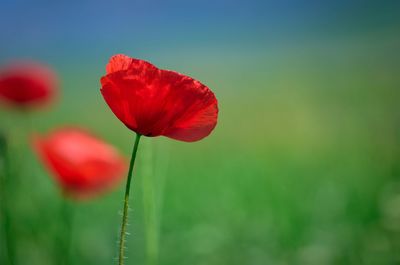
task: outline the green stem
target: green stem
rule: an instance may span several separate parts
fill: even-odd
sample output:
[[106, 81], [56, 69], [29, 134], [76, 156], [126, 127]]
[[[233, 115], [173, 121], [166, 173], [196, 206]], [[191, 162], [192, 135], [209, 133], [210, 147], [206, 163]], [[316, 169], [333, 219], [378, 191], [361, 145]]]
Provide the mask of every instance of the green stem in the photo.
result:
[[123, 265], [124, 263], [125, 244], [126, 240], [126, 228], [128, 216], [128, 205], [130, 192], [130, 188], [133, 172], [134, 165], [138, 148], [139, 142], [141, 135], [136, 133], [136, 137], [132, 153], [129, 169], [128, 173], [124, 199], [123, 212], [121, 228], [120, 234], [119, 249], [119, 256], [118, 263], [119, 265]]
[[152, 147], [149, 142], [145, 149], [143, 153], [142, 183], [143, 187], [142, 193], [143, 197], [144, 209], [144, 214], [146, 241], [146, 247], [147, 265], [156, 265], [158, 262], [158, 255], [159, 251], [158, 246], [158, 231], [159, 229], [157, 221], [157, 209], [155, 188], [155, 184], [153, 170], [153, 166]]
[[62, 219], [60, 223], [65, 224], [61, 227], [62, 231], [59, 232], [59, 237], [58, 252], [57, 256], [59, 260], [58, 264], [63, 265], [68, 265], [70, 262], [70, 255], [73, 230], [73, 211], [72, 206], [67, 199], [63, 198], [60, 215], [61, 219]]
[[14, 239], [12, 232], [12, 225], [11, 218], [9, 201], [10, 191], [8, 190], [10, 185], [9, 184], [11, 175], [10, 168], [10, 163], [8, 155], [8, 148], [6, 138], [5, 136], [0, 134], [0, 166], [2, 170], [0, 178], [1, 197], [0, 202], [0, 214], [3, 218], [2, 217], [3, 226], [4, 242], [1, 243], [4, 245], [5, 264], [9, 264], [11, 265], [15, 264], [15, 260]]

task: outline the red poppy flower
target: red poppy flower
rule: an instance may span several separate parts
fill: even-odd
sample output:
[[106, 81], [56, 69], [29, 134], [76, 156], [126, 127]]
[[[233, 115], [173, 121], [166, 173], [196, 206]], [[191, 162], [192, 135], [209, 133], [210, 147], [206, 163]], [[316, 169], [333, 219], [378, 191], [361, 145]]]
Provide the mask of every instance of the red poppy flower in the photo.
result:
[[190, 142], [199, 140], [209, 135], [216, 125], [218, 113], [217, 99], [211, 90], [200, 82], [182, 74], [172, 71], [160, 69], [148, 62], [123, 55], [115, 55], [110, 60], [106, 68], [106, 75], [101, 78], [101, 92], [108, 105], [116, 116], [130, 129], [142, 135], [149, 136], [166, 136], [178, 140]]
[[0, 69], [0, 99], [9, 105], [23, 109], [40, 106], [51, 101], [54, 96], [57, 84], [57, 78], [53, 71], [46, 66], [31, 62], [21, 62], [19, 63], [11, 64]]
[[54, 175], [61, 188], [66, 194], [75, 198], [85, 198], [94, 196], [104, 192], [115, 186], [121, 180], [126, 168], [126, 160], [119, 154], [115, 148], [82, 130], [74, 128], [57, 130], [46, 137], [40, 137], [36, 136], [34, 139], [34, 148], [45, 165]]

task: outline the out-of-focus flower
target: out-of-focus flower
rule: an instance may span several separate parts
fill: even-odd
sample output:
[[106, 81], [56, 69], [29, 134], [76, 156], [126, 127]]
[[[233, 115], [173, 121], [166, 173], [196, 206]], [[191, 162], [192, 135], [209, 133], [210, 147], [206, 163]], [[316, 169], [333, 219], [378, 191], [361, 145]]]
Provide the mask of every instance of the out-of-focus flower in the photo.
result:
[[55, 73], [48, 67], [35, 62], [18, 62], [4, 66], [0, 70], [0, 100], [4, 103], [12, 107], [20, 109], [30, 109], [46, 105], [53, 100], [57, 90], [57, 78]]
[[114, 147], [81, 129], [75, 128], [64, 128], [55, 131], [44, 137], [35, 136], [33, 142], [34, 149], [37, 153], [46, 167], [51, 171], [59, 185], [65, 194], [74, 198], [89, 198], [103, 193], [109, 190], [118, 184], [127, 168], [126, 161]]
[[106, 75], [101, 78], [101, 92], [108, 105], [116, 116], [130, 129], [141, 135], [148, 136], [166, 136], [178, 140], [189, 142], [197, 141], [209, 135], [216, 125], [218, 113], [217, 99], [211, 90], [200, 82], [182, 74], [172, 71], [160, 69], [148, 62], [123, 55], [115, 55], [110, 60], [106, 68]]

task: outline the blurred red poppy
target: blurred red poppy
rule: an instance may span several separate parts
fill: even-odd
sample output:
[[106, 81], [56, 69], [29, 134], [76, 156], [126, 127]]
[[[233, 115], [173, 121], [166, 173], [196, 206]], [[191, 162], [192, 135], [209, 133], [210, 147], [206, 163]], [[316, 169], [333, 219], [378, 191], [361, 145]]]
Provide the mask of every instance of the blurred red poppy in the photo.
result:
[[92, 197], [107, 191], [119, 183], [127, 167], [125, 159], [119, 154], [115, 148], [92, 135], [80, 129], [74, 128], [67, 128], [58, 130], [45, 137], [34, 136], [34, 148], [45, 165], [54, 175], [61, 188], [66, 195], [76, 198], [87, 198]]
[[32, 62], [18, 62], [2, 67], [0, 70], [0, 100], [10, 106], [22, 109], [28, 109], [41, 106], [52, 101], [55, 94], [57, 86], [57, 79], [55, 73], [49, 68], [40, 64]]
[[142, 135], [149, 136], [166, 136], [178, 140], [190, 142], [199, 140], [209, 135], [216, 125], [218, 113], [217, 99], [211, 90], [200, 82], [182, 74], [172, 71], [160, 69], [148, 62], [123, 55], [115, 55], [110, 60], [106, 68], [106, 75], [101, 78], [101, 92], [108, 105], [116, 116], [130, 129]]

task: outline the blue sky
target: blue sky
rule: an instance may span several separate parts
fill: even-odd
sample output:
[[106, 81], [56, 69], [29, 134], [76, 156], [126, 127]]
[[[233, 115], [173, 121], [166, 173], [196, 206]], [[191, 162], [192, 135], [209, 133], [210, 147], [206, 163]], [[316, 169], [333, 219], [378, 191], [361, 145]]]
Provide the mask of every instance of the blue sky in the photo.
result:
[[94, 57], [104, 53], [136, 49], [139, 53], [144, 50], [162, 51], [185, 49], [189, 47], [204, 49], [215, 47], [261, 49], [267, 45], [277, 45], [293, 42], [326, 38], [337, 38], [373, 34], [383, 31], [397, 32], [400, 24], [400, 1], [245, 1], [106, 1], [102, 0], [94, 1], [2, 1], [0, 12], [0, 30], [2, 38], [0, 45], [0, 59], [22, 56], [36, 56], [50, 58], [55, 56], [66, 58], [77, 57], [83, 54]]

